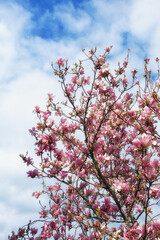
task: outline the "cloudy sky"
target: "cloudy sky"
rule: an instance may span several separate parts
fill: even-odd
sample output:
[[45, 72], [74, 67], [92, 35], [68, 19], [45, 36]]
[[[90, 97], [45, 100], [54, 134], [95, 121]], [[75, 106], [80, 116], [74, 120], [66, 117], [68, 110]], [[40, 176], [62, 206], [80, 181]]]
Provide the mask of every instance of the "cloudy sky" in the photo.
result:
[[72, 62], [82, 56], [81, 48], [89, 49], [96, 46], [98, 49], [102, 50], [107, 46], [113, 45], [112, 57], [117, 61], [127, 54], [127, 49], [131, 48], [130, 61], [130, 65], [138, 69], [143, 70], [143, 59], [147, 57], [151, 58], [151, 67], [155, 70], [154, 59], [160, 56], [160, 29], [159, 25], [160, 21], [160, 0], [51, 0], [0, 0], [0, 131], [1, 135], [0, 142], [0, 223], [0, 240], [6, 240], [9, 233], [14, 229], [25, 224], [36, 216], [39, 209], [38, 201], [31, 197], [32, 192], [40, 188], [38, 183], [27, 178], [26, 173], [26, 168], [19, 157], [19, 154], [28, 152], [32, 154], [34, 149], [34, 141], [27, 130], [36, 124], [36, 118], [33, 113], [33, 109], [35, 105], [45, 106], [47, 92], [56, 94], [59, 99], [58, 90], [59, 88], [57, 80], [53, 75], [50, 64], [52, 60], [55, 64], [57, 58], [61, 56], [67, 58]]

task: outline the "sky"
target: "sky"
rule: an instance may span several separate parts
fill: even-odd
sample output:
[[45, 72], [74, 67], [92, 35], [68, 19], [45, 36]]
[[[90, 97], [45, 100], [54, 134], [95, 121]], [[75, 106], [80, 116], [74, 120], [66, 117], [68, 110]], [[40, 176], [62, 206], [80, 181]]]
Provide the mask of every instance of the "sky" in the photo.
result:
[[62, 97], [57, 79], [53, 74], [51, 66], [51, 62], [55, 63], [58, 57], [68, 58], [71, 64], [80, 58], [83, 58], [82, 48], [89, 49], [96, 46], [100, 52], [107, 46], [113, 45], [112, 56], [113, 65], [127, 55], [127, 49], [131, 48], [130, 57], [130, 63], [131, 67], [136, 68], [141, 72], [143, 69], [143, 60], [147, 57], [151, 59], [151, 68], [156, 72], [155, 58], [160, 56], [160, 30], [159, 26], [160, 18], [160, 0], [55, 0], [0, 0], [0, 131], [1, 135], [0, 142], [0, 224], [0, 240], [6, 240], [11, 231], [27, 223], [31, 219], [35, 219], [40, 208], [37, 200], [32, 197], [32, 192], [41, 189], [41, 184], [37, 181], [27, 178], [26, 172], [28, 170], [20, 159], [19, 154], [28, 152], [31, 156], [34, 151], [34, 140], [29, 134], [28, 129], [32, 128], [36, 123], [36, 118], [32, 111], [37, 104], [44, 109], [47, 97], [47, 93], [53, 93], [59, 99]]

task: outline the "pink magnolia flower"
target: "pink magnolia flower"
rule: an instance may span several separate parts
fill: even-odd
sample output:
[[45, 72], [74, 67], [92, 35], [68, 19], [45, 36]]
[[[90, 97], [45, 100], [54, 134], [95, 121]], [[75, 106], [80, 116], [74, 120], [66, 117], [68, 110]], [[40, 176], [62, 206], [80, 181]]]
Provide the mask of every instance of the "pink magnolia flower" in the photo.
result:
[[109, 67], [109, 63], [107, 63], [103, 65], [102, 68], [102, 73], [104, 73], [104, 74], [109, 72], [110, 71]]
[[77, 81], [77, 85], [80, 86], [82, 85], [83, 80], [82, 79], [78, 79]]
[[128, 82], [128, 78], [124, 78], [123, 80], [123, 84], [127, 84]]
[[41, 194], [40, 192], [34, 192], [33, 191], [32, 196], [34, 196], [38, 199]]
[[48, 96], [49, 100], [53, 100], [54, 96], [52, 93], [48, 93]]
[[74, 75], [71, 80], [72, 82], [72, 83], [76, 84], [77, 79], [78, 79], [77, 75]]
[[140, 135], [139, 134], [138, 138], [135, 138], [132, 142], [135, 148], [135, 149], [139, 149], [144, 147], [145, 148], [149, 147], [152, 143], [152, 138], [151, 136], [144, 133]]
[[29, 133], [30, 132], [32, 136], [35, 136], [38, 132], [36, 128], [34, 127], [31, 129], [29, 129]]
[[54, 239], [56, 240], [60, 239], [61, 235], [59, 234], [54, 234]]
[[59, 192], [57, 191], [61, 190], [61, 188], [60, 184], [54, 184], [53, 186], [53, 190]]
[[36, 235], [38, 231], [39, 230], [35, 228], [31, 228], [31, 233], [32, 235]]
[[160, 160], [158, 159], [151, 159], [150, 163], [152, 167], [156, 168], [160, 168]]
[[119, 179], [115, 180], [113, 185], [116, 192], [119, 191], [125, 191], [123, 192], [128, 191], [129, 187], [129, 185], [128, 184], [118, 180]]
[[150, 108], [146, 106], [144, 108], [144, 112], [146, 112], [148, 114], [152, 113], [151, 112]]
[[35, 170], [31, 170], [27, 172], [29, 178], [30, 177], [32, 178], [39, 177], [39, 173], [37, 169], [33, 169]]
[[126, 68], [128, 64], [128, 61], [126, 60], [124, 60], [123, 65], [124, 68]]
[[79, 72], [81, 76], [82, 75], [84, 74], [84, 70], [81, 69]]
[[34, 164], [33, 163], [32, 159], [33, 160], [31, 157], [27, 157], [29, 158], [25, 158], [25, 161], [23, 161], [27, 163], [27, 166]]
[[110, 47], [106, 47], [105, 50], [105, 51], [109, 53], [111, 51], [112, 47], [111, 45]]
[[18, 237], [24, 237], [25, 233], [25, 229], [21, 228], [19, 228], [18, 235]]
[[58, 65], [63, 67], [65, 62], [66, 62], [66, 60], [61, 58], [61, 57], [57, 60], [56, 64], [58, 64]]
[[102, 69], [101, 68], [98, 72], [98, 75], [99, 79], [107, 77], [110, 73], [110, 69], [108, 68], [109, 64], [107, 63], [108, 64], [103, 64]]
[[38, 106], [35, 107], [35, 112], [38, 113], [40, 113], [40, 107]]
[[8, 239], [13, 240], [17, 240], [18, 239], [18, 235], [15, 234], [15, 232], [12, 232], [12, 234], [10, 238]]
[[122, 102], [127, 102], [132, 99], [133, 94], [132, 93], [128, 93], [128, 91], [124, 96], [122, 100]]

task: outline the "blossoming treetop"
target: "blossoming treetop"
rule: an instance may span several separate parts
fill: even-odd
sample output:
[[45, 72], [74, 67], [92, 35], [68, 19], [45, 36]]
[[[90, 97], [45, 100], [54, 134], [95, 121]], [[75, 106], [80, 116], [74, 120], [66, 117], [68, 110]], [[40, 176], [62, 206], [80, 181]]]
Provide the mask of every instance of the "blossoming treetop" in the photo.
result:
[[[41, 205], [40, 219], [36, 221], [31, 221], [25, 226], [19, 229], [17, 233], [13, 232], [9, 239], [66, 239], [70, 240], [75, 239], [89, 240], [98, 239], [157, 239], [160, 234], [160, 219], [154, 210], [159, 206], [160, 192], [159, 180], [160, 176], [160, 137], [157, 122], [160, 117], [160, 103], [159, 90], [160, 86], [159, 73], [156, 81], [151, 81], [151, 72], [148, 68], [149, 59], [145, 59], [143, 80], [146, 84], [142, 86], [136, 76], [138, 70], [131, 71], [131, 80], [127, 76], [126, 70], [128, 66], [128, 55], [122, 64], [118, 63], [118, 66], [114, 73], [111, 73], [108, 57], [111, 49], [109, 46], [100, 57], [96, 55], [96, 49], [91, 49], [87, 54], [84, 49], [85, 59], [80, 61], [70, 68], [67, 61], [59, 57], [56, 68], [52, 65], [54, 74], [58, 77], [66, 100], [61, 104], [55, 102], [52, 94], [48, 94], [47, 110], [43, 111], [38, 107], [34, 108], [38, 118], [37, 126], [29, 130], [35, 139], [36, 153], [40, 160], [37, 166], [32, 159], [26, 155], [20, 155], [24, 162], [34, 168], [26, 173], [32, 178], [39, 178], [43, 180], [43, 190], [32, 193], [35, 197], [41, 199], [41, 195], [45, 195], [48, 200], [48, 205]], [[85, 76], [84, 61], [90, 61], [92, 65], [90, 76]], [[35, 224], [39, 221], [41, 225], [39, 232]], [[156, 61], [159, 66], [158, 57]]]

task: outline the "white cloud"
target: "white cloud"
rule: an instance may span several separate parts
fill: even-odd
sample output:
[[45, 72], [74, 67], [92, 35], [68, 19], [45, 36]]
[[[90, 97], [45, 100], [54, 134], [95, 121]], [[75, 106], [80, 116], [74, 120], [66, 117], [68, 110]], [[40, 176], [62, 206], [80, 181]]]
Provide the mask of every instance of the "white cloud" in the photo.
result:
[[[21, 7], [15, 4], [16, 5], [9, 3], [11, 4], [1, 4], [0, 13], [0, 53], [1, 51], [0, 58], [1, 63], [0, 70], [1, 75], [0, 80], [1, 78], [0, 82], [2, 82], [9, 77], [12, 77], [15, 73], [14, 69], [16, 68], [15, 63], [21, 42], [23, 39], [23, 35], [25, 34], [24, 30], [25, 28], [26, 32], [29, 30], [30, 22], [30, 14], [27, 12]], [[19, 54], [21, 53], [20, 51]]]
[[132, 3], [130, 7], [130, 12], [128, 22], [128, 29], [141, 45], [141, 52], [144, 52], [145, 55], [151, 59], [150, 65], [152, 70], [156, 71], [157, 67], [155, 61], [154, 61], [156, 57], [160, 57], [160, 47], [159, 43], [160, 39], [160, 32], [159, 27], [160, 17], [159, 13], [160, 5], [160, 1], [156, 0], [143, 0], [139, 1], [132, 1]]
[[130, 12], [130, 28], [132, 33], [139, 38], [144, 41], [150, 42], [151, 41], [150, 37], [155, 34], [154, 33], [155, 29], [158, 27], [160, 19], [159, 11], [160, 7], [160, 2], [157, 0], [142, 0], [138, 1], [133, 1], [133, 4], [131, 5]]
[[66, 31], [70, 31], [72, 33], [80, 33], [87, 30], [91, 22], [91, 19], [89, 15], [84, 11], [79, 9], [75, 9], [75, 7], [70, 2], [66, 5], [57, 5], [59, 6], [55, 8], [54, 17], [58, 18], [61, 22], [65, 28]]

